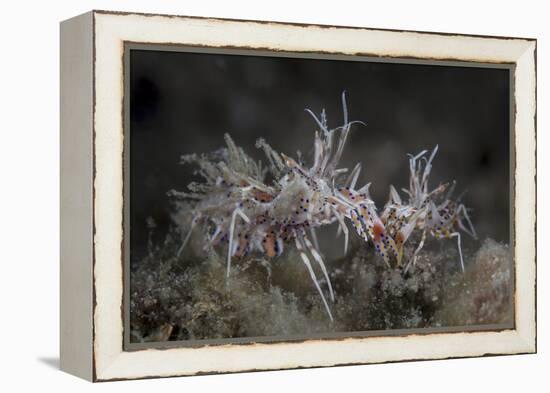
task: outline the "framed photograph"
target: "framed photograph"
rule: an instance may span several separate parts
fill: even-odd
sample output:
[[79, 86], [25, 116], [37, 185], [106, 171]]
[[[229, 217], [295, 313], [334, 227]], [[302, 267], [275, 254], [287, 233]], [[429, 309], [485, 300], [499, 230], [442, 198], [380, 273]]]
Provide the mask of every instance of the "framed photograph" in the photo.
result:
[[97, 381], [527, 353], [536, 353], [536, 40], [347, 27], [92, 11], [61, 23], [61, 369], [89, 380]]

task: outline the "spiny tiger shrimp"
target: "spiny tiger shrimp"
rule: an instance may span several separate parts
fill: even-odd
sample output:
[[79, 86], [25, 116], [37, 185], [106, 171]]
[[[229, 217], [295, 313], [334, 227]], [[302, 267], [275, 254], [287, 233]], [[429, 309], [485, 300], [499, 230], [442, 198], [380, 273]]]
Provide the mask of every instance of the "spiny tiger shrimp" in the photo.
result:
[[[318, 246], [315, 229], [337, 222], [345, 236], [344, 252], [347, 252], [349, 237], [344, 219], [352, 216], [350, 209], [363, 207], [368, 209], [373, 204], [368, 197], [368, 184], [354, 192], [361, 167], [358, 163], [348, 176], [346, 168], [337, 168], [352, 125], [363, 122], [348, 120], [345, 94], [342, 94], [344, 124], [329, 130], [325, 111], [318, 117], [308, 110], [320, 129], [314, 135], [314, 161], [310, 168], [290, 157], [275, 151], [262, 139], [258, 140], [256, 146], [264, 151], [269, 163], [269, 168], [263, 168], [234, 143], [229, 134], [224, 134], [227, 147], [211, 154], [199, 156], [194, 154], [181, 157], [183, 163], [196, 163], [199, 168], [198, 172], [204, 179], [204, 183], [192, 183], [188, 187], [191, 192], [170, 191], [170, 195], [179, 198], [196, 200], [192, 214], [191, 225], [178, 252], [180, 254], [189, 240], [193, 230], [200, 222], [212, 225], [212, 231], [208, 240], [212, 246], [227, 242], [227, 278], [230, 274], [232, 259], [242, 257], [253, 251], [263, 253], [270, 258], [281, 255], [286, 244], [293, 242], [322, 300], [329, 317], [333, 320], [330, 308], [317, 279], [311, 260], [318, 264], [327, 283], [331, 300], [334, 301], [334, 294], [329, 276]], [[275, 180], [268, 186], [265, 180], [268, 170]]]
[[[415, 262], [418, 254], [423, 247], [428, 233], [437, 239], [456, 237], [461, 268], [464, 272], [464, 264], [461, 245], [460, 229], [473, 237], [478, 238], [464, 204], [458, 202], [460, 198], [455, 201], [451, 199], [456, 183], [440, 185], [433, 190], [429, 190], [428, 182], [432, 167], [432, 162], [438, 150], [437, 145], [426, 159], [427, 149], [414, 156], [409, 154], [409, 189], [401, 189], [408, 197], [407, 203], [403, 203], [395, 187], [390, 186], [390, 194], [388, 202], [385, 206], [382, 216], [382, 220], [391, 236], [395, 238], [395, 243], [397, 247], [396, 258], [397, 264], [401, 265], [403, 254], [403, 247], [405, 243], [415, 229], [421, 231], [421, 239], [405, 269], [406, 272], [411, 264]], [[467, 222], [468, 226], [464, 225], [463, 220]]]

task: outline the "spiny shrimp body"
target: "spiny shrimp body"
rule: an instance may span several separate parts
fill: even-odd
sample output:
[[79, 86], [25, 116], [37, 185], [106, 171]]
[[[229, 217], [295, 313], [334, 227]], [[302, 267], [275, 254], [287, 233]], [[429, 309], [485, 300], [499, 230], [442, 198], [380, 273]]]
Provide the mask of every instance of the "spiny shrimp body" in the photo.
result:
[[345, 234], [345, 252], [348, 245], [348, 229], [343, 219], [352, 217], [352, 210], [360, 211], [362, 201], [367, 205], [372, 204], [365, 194], [356, 194], [353, 190], [361, 167], [357, 165], [346, 180], [342, 181], [342, 175], [348, 171], [337, 167], [352, 124], [347, 118], [345, 95], [341, 95], [344, 111], [344, 126], [329, 130], [324, 110], [319, 119], [309, 111], [321, 129], [321, 133], [315, 132], [314, 149], [314, 162], [311, 168], [307, 168], [290, 157], [276, 152], [263, 140], [257, 141], [257, 147], [263, 149], [270, 163], [269, 170], [275, 180], [270, 186], [265, 184], [266, 172], [241, 149], [237, 147], [228, 134], [225, 135], [227, 147], [213, 157], [192, 155], [181, 157], [184, 163], [195, 162], [200, 168], [199, 173], [206, 181], [200, 184], [193, 183], [188, 187], [192, 193], [170, 192], [173, 197], [198, 200], [193, 209], [191, 226], [177, 254], [182, 252], [195, 226], [199, 223], [207, 223], [213, 228], [209, 240], [212, 245], [227, 243], [227, 276], [230, 274], [232, 258], [244, 256], [251, 252], [257, 251], [270, 258], [278, 256], [283, 252], [286, 243], [294, 243], [322, 299], [328, 314], [332, 320], [330, 309], [312, 268], [311, 261], [315, 261], [321, 269], [327, 283], [331, 300], [335, 299], [329, 276], [317, 244], [315, 229], [336, 222]]
[[[409, 189], [402, 189], [409, 197], [408, 203], [404, 204], [396, 189], [391, 185], [389, 200], [385, 207], [382, 217], [386, 227], [390, 229], [390, 234], [396, 238], [397, 250], [394, 254], [398, 265], [401, 265], [403, 254], [403, 246], [415, 229], [421, 232], [421, 239], [404, 271], [406, 271], [415, 260], [425, 242], [428, 233], [436, 239], [451, 238], [457, 238], [457, 243], [461, 267], [464, 272], [464, 265], [461, 244], [461, 237], [459, 229], [476, 238], [476, 233], [464, 205], [451, 199], [455, 184], [454, 182], [444, 197], [440, 197], [448, 189], [448, 184], [442, 184], [430, 191], [428, 187], [428, 181], [432, 166], [432, 162], [438, 150], [436, 145], [429, 158], [425, 159], [426, 149], [415, 156], [409, 154], [409, 166], [410, 170]], [[468, 227], [463, 224], [463, 219], [467, 221]], [[435, 203], [437, 199], [442, 200], [439, 204]]]

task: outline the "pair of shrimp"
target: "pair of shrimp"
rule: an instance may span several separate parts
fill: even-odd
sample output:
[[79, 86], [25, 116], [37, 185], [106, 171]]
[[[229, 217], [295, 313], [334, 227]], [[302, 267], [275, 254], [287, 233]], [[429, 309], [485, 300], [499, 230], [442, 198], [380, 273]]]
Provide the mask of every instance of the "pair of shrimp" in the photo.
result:
[[[348, 221], [365, 242], [371, 242], [389, 268], [394, 258], [400, 266], [403, 258], [403, 246], [414, 230], [422, 231], [422, 239], [413, 256], [413, 260], [423, 246], [427, 233], [437, 237], [458, 237], [461, 262], [463, 267], [459, 228], [476, 235], [463, 205], [447, 200], [436, 206], [433, 198], [442, 193], [445, 187], [441, 186], [432, 191], [428, 190], [428, 179], [431, 169], [431, 163], [437, 151], [437, 146], [429, 158], [425, 158], [426, 151], [409, 158], [410, 174], [409, 190], [404, 190], [409, 197], [405, 204], [394, 187], [390, 188], [390, 198], [380, 216], [369, 194], [369, 183], [359, 187], [357, 183], [362, 167], [358, 162], [351, 171], [339, 166], [352, 125], [365, 123], [349, 120], [345, 94], [342, 93], [343, 125], [329, 129], [325, 110], [318, 117], [308, 109], [318, 128], [314, 135], [314, 150], [313, 163], [309, 168], [303, 163], [276, 151], [263, 139], [257, 140], [256, 147], [262, 149], [267, 159], [267, 168], [254, 160], [235, 144], [229, 134], [225, 134], [226, 147], [210, 154], [182, 156], [182, 164], [195, 163], [198, 167], [197, 173], [203, 178], [202, 182], [189, 184], [187, 192], [170, 191], [170, 195], [175, 198], [193, 201], [191, 225], [178, 252], [178, 257], [184, 249], [197, 225], [202, 224], [210, 228], [206, 241], [213, 246], [227, 244], [227, 277], [229, 278], [233, 258], [242, 257], [252, 252], [260, 252], [270, 259], [282, 255], [285, 245], [294, 244], [322, 300], [331, 322], [333, 317], [326, 297], [317, 278], [313, 264], [317, 264], [327, 284], [330, 300], [334, 302], [334, 292], [318, 243], [316, 233], [317, 228], [337, 223], [339, 232], [344, 233], [344, 254], [349, 250]], [[461, 217], [467, 218], [469, 229], [462, 224]], [[267, 184], [268, 173], [273, 180]]]

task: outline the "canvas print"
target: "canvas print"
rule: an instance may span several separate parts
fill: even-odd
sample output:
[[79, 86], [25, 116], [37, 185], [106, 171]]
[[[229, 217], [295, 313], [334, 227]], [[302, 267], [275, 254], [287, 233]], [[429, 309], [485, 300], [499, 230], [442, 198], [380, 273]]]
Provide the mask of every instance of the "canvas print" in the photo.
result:
[[303, 57], [296, 55], [204, 51], [151, 46], [128, 49], [126, 95], [127, 181], [125, 234], [128, 238], [125, 322], [130, 344], [243, 342], [248, 341], [284, 341], [296, 339], [511, 328], [513, 324], [513, 267], [511, 239], [511, 69], [494, 65], [415, 62], [398, 60]]

